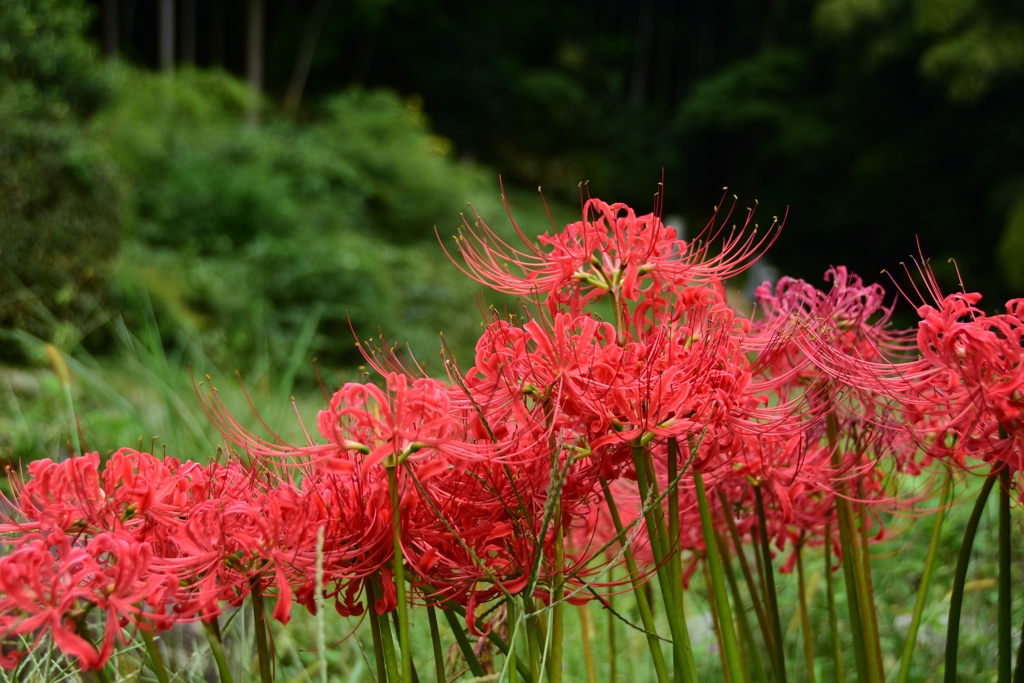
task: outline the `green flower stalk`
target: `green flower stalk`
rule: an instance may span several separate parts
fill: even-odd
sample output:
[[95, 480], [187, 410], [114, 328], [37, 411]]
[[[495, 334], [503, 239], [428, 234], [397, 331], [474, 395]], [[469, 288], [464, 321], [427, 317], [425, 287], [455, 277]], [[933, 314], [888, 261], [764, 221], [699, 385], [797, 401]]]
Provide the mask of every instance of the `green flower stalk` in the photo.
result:
[[986, 502], [999, 474], [994, 472], [986, 478], [980, 490], [962, 539], [955, 572], [950, 601], [950, 607], [947, 630], [944, 679], [945, 683], [956, 683], [957, 655], [960, 619], [965, 585], [972, 547]]
[[912, 617], [903, 651], [897, 683], [907, 683], [909, 676], [919, 628], [924, 608], [927, 602], [927, 596], [932, 574], [951, 488], [951, 475], [945, 479], [940, 495], [940, 504], [934, 520], [932, 533]]
[[394, 560], [393, 565], [397, 599], [398, 632], [401, 661], [401, 681], [405, 683], [412, 683], [412, 664], [409, 629], [408, 608], [406, 597], [404, 561], [401, 537], [401, 512], [399, 506], [399, 496], [396, 466], [392, 465], [387, 467], [391, 510], [391, 516], [394, 550]]
[[740, 681], [745, 669], [742, 662], [735, 633], [735, 629], [724, 580], [722, 567], [715, 540], [715, 535], [702, 475], [695, 469], [693, 473], [704, 541], [707, 552], [707, 558], [713, 585], [715, 603], [717, 607], [729, 673], [733, 681]]

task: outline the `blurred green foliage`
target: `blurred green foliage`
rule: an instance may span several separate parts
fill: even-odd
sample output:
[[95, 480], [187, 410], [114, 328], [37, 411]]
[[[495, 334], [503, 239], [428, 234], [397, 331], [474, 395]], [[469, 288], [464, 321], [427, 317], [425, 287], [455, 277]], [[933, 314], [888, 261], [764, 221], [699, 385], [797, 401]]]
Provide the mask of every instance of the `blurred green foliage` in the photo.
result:
[[1011, 286], [1020, 291], [1024, 291], [1024, 196], [1014, 204], [1009, 212], [1006, 227], [999, 245], [1000, 263]]
[[[391, 0], [369, 22], [358, 3], [336, 5], [323, 27], [324, 56], [314, 62], [307, 91], [313, 99], [354, 81], [420, 94], [438, 131], [452, 139], [461, 155], [493, 165], [515, 182], [575, 201], [579, 182], [588, 181], [592, 194], [646, 209], [660, 190], [668, 213], [682, 215], [691, 227], [705, 224], [725, 185], [740, 196], [740, 211], [759, 199], [762, 226], [791, 206], [788, 224], [768, 258], [783, 272], [818, 282], [826, 268], [839, 260], [869, 279], [918, 253], [917, 239], [947, 290], [960, 286], [948, 259], [957, 259], [966, 287], [986, 293], [985, 306], [1000, 306], [1007, 297], [1024, 294], [1011, 273], [1024, 267], [1024, 252], [1004, 255], [998, 247], [1014, 205], [1024, 193], [1022, 112], [1024, 95], [1024, 4], [1016, 0], [790, 0], [783, 2], [722, 1], [714, 3], [522, 0], [513, 8], [467, 0]], [[267, 81], [283, 87], [309, 8], [297, 5], [277, 10], [283, 27], [272, 35], [273, 55]]]
[[867, 61], [874, 64], [898, 59], [908, 53], [915, 54], [923, 76], [942, 84], [951, 100], [963, 103], [974, 102], [990, 92], [997, 83], [1019, 77], [1024, 71], [1024, 19], [1015, 3], [986, 2], [982, 0], [902, 0], [894, 2], [875, 0], [822, 0], [816, 8], [815, 21], [820, 29], [833, 36], [842, 38], [858, 32], [868, 36]]
[[[942, 188], [932, 187], [935, 197], [953, 197], [967, 189], [984, 204], [981, 210], [964, 200], [952, 211], [923, 222], [920, 231], [924, 240], [949, 244], [943, 253], [967, 265], [969, 288], [1015, 296], [1024, 295], [1024, 182], [1021, 171], [1020, 85], [1024, 74], [1024, 5], [1018, 2], [994, 2], [986, 0], [822, 0], [815, 8], [815, 24], [822, 33], [844, 43], [857, 46], [864, 74], [873, 79], [904, 64], [914, 64], [926, 87], [941, 87], [947, 103], [934, 102], [931, 109], [941, 114], [934, 116], [921, 112], [938, 154], [920, 146], [920, 158], [943, 172]], [[988, 306], [1000, 306], [1002, 301], [989, 295]], [[904, 156], [918, 150], [904, 143]], [[945, 235], [930, 239], [937, 225]], [[1001, 268], [988, 268], [994, 260]], [[949, 247], [958, 242], [958, 253]], [[920, 176], [927, 177], [924, 164]]]
[[[326, 101], [317, 120], [302, 126], [276, 118], [257, 128], [244, 124], [251, 96], [244, 84], [221, 72], [181, 70], [173, 78], [122, 67], [113, 104], [94, 119], [93, 130], [132, 183], [131, 240], [122, 253], [115, 290], [115, 307], [128, 317], [128, 328], [138, 328], [132, 292], [147, 291], [165, 340], [180, 343], [183, 334], [201, 333], [207, 357], [226, 367], [281, 366], [306, 325], [317, 329], [309, 349], [329, 368], [361, 362], [353, 334], [410, 343], [419, 355], [433, 356], [439, 349], [438, 332], [443, 330], [458, 353], [469, 353], [480, 318], [474, 299], [475, 285], [457, 273], [436, 243], [434, 224], [450, 235], [466, 200], [480, 197], [479, 208], [498, 209], [496, 179], [482, 168], [453, 160], [450, 142], [431, 133], [418, 102], [384, 91], [349, 90]], [[312, 367], [304, 367], [302, 377], [311, 378]]]
[[[135, 333], [151, 323], [171, 353], [198, 343], [209, 362], [253, 376], [290, 367], [301, 345], [300, 380], [313, 381], [310, 357], [317, 356], [326, 369], [362, 363], [354, 336], [407, 342], [436, 372], [440, 330], [458, 356], [470, 354], [480, 320], [474, 284], [459, 274], [436, 243], [434, 225], [450, 236], [468, 199], [478, 211], [503, 221], [496, 175], [480, 166], [455, 159], [451, 142], [433, 133], [418, 98], [355, 87], [325, 99], [302, 124], [277, 115], [240, 80], [222, 71], [185, 68], [168, 77], [119, 63], [104, 63], [81, 35], [89, 18], [79, 2], [18, 2], [0, 7], [0, 24], [13, 39], [4, 44], [0, 104], [12, 124], [0, 131], [3, 238], [4, 279], [0, 326], [25, 331], [72, 351], [80, 341], [93, 353], [118, 349], [116, 323]], [[545, 216], [541, 201], [534, 201], [522, 217], [528, 225]], [[4, 358], [28, 358], [24, 343], [5, 344]], [[263, 125], [248, 125], [245, 115], [254, 107], [264, 107]]]
[[[115, 168], [96, 142], [84, 135], [84, 121], [107, 100], [109, 88], [95, 50], [82, 35], [91, 15], [79, 4], [52, 0], [14, 0], [0, 4], [0, 139], [0, 293], [0, 326], [14, 326], [47, 336], [50, 327], [45, 310], [80, 327], [94, 326], [98, 311], [97, 302], [111, 276], [110, 267], [120, 242], [125, 196]], [[3, 350], [0, 357], [10, 357], [11, 350]]]
[[[567, 3], [525, 2], [513, 13], [462, 1], [457, 22], [433, 0], [352, 3], [331, 9], [314, 59], [305, 106], [296, 119], [284, 117], [239, 80], [221, 71], [182, 66], [172, 77], [101, 59], [84, 35], [93, 19], [84, 0], [13, 0], [0, 5], [0, 326], [25, 330], [70, 350], [81, 341], [94, 353], [117, 348], [109, 321], [122, 318], [130, 331], [142, 329], [151, 308], [162, 339], [173, 351], [198, 341], [212, 362], [239, 369], [289, 367], [296, 343], [312, 328], [308, 351], [330, 366], [359, 363], [352, 334], [408, 341], [420, 356], [433, 356], [441, 328], [459, 355], [468, 355], [479, 320], [473, 285], [456, 272], [434, 243], [433, 226], [450, 235], [466, 199], [497, 225], [505, 223], [493, 173], [473, 159], [495, 164], [520, 185], [543, 184], [550, 194], [575, 203], [583, 180], [591, 193], [649, 208], [661, 168], [666, 168], [666, 209], [702, 226], [727, 182], [748, 203], [760, 198], [764, 221], [792, 204], [790, 221], [769, 258], [787, 272], [817, 280], [826, 265], [840, 257], [856, 270], [893, 267], [915, 249], [914, 232], [937, 263], [956, 257], [969, 288], [985, 291], [989, 306], [1022, 289], [1024, 250], [1019, 207], [1024, 191], [1018, 93], [1024, 66], [1021, 7], [991, 0], [801, 0], [769, 9], [735, 1], [713, 8], [596, 4], [586, 12]], [[268, 91], [288, 76], [309, 7], [269, 8]], [[541, 205], [511, 192], [528, 234], [549, 229]], [[26, 360], [16, 345], [5, 345], [0, 358]], [[424, 35], [445, 49], [425, 58]], [[247, 112], [259, 107], [262, 125], [247, 125]], [[575, 216], [556, 205], [558, 224]], [[409, 95], [352, 82], [394, 86]], [[743, 21], [722, 21], [740, 8]]]

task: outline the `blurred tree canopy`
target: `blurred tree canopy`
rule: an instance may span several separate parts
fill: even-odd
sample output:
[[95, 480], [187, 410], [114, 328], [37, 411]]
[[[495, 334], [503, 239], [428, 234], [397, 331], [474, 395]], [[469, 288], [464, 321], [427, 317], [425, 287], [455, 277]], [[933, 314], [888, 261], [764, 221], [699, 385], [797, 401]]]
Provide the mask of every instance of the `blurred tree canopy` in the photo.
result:
[[[787, 226], [768, 258], [784, 272], [818, 282], [828, 265], [842, 262], [872, 280], [881, 268], [895, 270], [921, 247], [949, 288], [958, 285], [947, 258], [957, 259], [966, 287], [984, 292], [989, 308], [1024, 290], [1024, 0], [737, 0], [684, 4], [661, 0], [523, 0], [511, 6], [462, 0], [298, 0], [286, 4], [233, 0], [9, 0], [0, 5], [0, 324], [73, 343], [104, 319], [122, 313], [130, 325], [140, 291], [156, 310], [171, 343], [187, 344], [193, 330], [235, 367], [276, 362], [316, 322], [308, 350], [334, 363], [355, 361], [349, 326], [434, 346], [438, 328], [463, 330], [451, 342], [463, 350], [473, 337], [472, 283], [462, 283], [432, 243], [434, 224], [448, 235], [467, 199], [495, 224], [503, 221], [495, 178], [502, 172], [526, 231], [549, 230], [543, 209], [514, 190], [544, 185], [559, 222], [570, 219], [581, 191], [650, 208], [664, 168], [666, 208], [697, 232], [728, 185], [742, 209], [759, 201], [762, 225], [789, 209]], [[86, 340], [101, 349], [110, 341], [101, 330]]]
[[[988, 306], [999, 306], [1006, 296], [1024, 294], [1024, 163], [1024, 3], [1019, 0], [734, 0], [706, 3], [523, 0], [512, 6], [441, 0], [369, 0], [335, 5], [326, 20], [310, 76], [310, 91], [322, 94], [354, 81], [420, 94], [439, 132], [454, 141], [460, 155], [488, 162], [515, 182], [543, 186], [574, 202], [578, 182], [588, 180], [593, 193], [648, 207], [665, 167], [667, 208], [702, 226], [725, 185], [741, 196], [741, 208], [759, 198], [764, 221], [791, 206], [789, 223], [770, 258], [787, 272], [817, 280], [829, 264], [841, 259], [870, 278], [882, 268], [895, 269], [920, 247], [938, 263], [956, 257], [968, 287], [985, 292]], [[269, 37], [268, 90], [282, 87], [311, 3], [278, 10], [281, 28]], [[952, 269], [939, 268], [940, 276], [955, 287]]]
[[98, 301], [106, 285], [121, 236], [123, 203], [118, 174], [97, 144], [84, 133], [85, 120], [108, 100], [109, 88], [94, 46], [83, 36], [92, 15], [83, 5], [55, 0], [14, 0], [0, 6], [0, 234], [0, 325], [20, 327], [44, 336], [51, 329], [53, 318], [75, 322], [67, 330], [94, 325]]

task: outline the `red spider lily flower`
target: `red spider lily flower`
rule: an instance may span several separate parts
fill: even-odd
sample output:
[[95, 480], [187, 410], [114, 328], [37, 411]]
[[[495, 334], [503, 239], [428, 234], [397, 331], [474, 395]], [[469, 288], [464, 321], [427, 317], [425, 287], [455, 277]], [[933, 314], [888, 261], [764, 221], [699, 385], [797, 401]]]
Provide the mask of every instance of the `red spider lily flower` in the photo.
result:
[[360, 466], [365, 470], [391, 457], [396, 463], [426, 448], [438, 448], [458, 437], [460, 423], [452, 417], [448, 391], [438, 381], [428, 378], [421, 378], [411, 381], [405, 376], [393, 373], [386, 377], [387, 393], [371, 384], [346, 384], [333, 396], [329, 409], [318, 414], [318, 426], [321, 434], [343, 451], [352, 450], [354, 443], [370, 451]]
[[[34, 634], [36, 645], [48, 629], [57, 647], [67, 655], [77, 658], [82, 669], [97, 669], [103, 666], [112, 654], [114, 642], [121, 639], [121, 628], [134, 620], [138, 624], [141, 613], [139, 606], [159, 580], [167, 580], [151, 572], [152, 549], [147, 544], [139, 543], [126, 534], [101, 534], [83, 544], [74, 543], [69, 537], [56, 530], [45, 538], [37, 536], [21, 544], [10, 554], [0, 559], [0, 638]], [[105, 617], [104, 634], [98, 649], [82, 635], [86, 619], [94, 610]]]
[[[838, 381], [856, 390], [860, 407], [886, 404], [887, 408], [881, 412], [902, 413], [917, 439], [929, 441], [927, 456], [939, 456], [964, 466], [968, 457], [980, 463], [1003, 462], [1016, 471], [1024, 465], [1019, 414], [1024, 407], [1021, 386], [1024, 381], [1021, 365], [1022, 307], [1019, 300], [1009, 301], [1005, 315], [987, 315], [977, 307], [981, 296], [972, 292], [943, 296], [928, 266], [918, 267], [926, 291], [936, 305], [922, 304], [918, 310], [920, 320], [913, 346], [907, 344], [907, 335], [896, 334], [874, 344], [878, 352], [868, 354], [867, 347], [836, 342], [843, 339], [841, 325], [818, 326], [813, 335], [803, 335], [803, 349], [817, 366]], [[920, 357], [908, 358], [905, 351], [911, 347]]]
[[100, 456], [95, 452], [73, 458], [57, 463], [47, 458], [34, 461], [29, 464], [27, 481], [20, 486], [14, 481], [15, 501], [5, 501], [9, 508], [16, 511], [20, 519], [12, 519], [0, 526], [0, 533], [25, 532], [31, 531], [46, 534], [53, 530], [66, 530], [85, 523], [106, 503], [107, 494], [100, 486], [99, 472]]
[[538, 237], [539, 246], [533, 245], [512, 221], [527, 250], [519, 251], [498, 238], [477, 215], [476, 228], [466, 223], [456, 241], [464, 266], [458, 266], [468, 276], [499, 291], [520, 296], [544, 296], [552, 313], [561, 305], [568, 305], [570, 312], [578, 315], [585, 306], [607, 295], [613, 296], [616, 306], [624, 306], [626, 301], [637, 301], [643, 288], [639, 280], [650, 277], [653, 281], [679, 286], [699, 281], [719, 282], [743, 272], [774, 240], [780, 227], [776, 222], [758, 238], [756, 229], [747, 235], [746, 230], [752, 221], [753, 211], [749, 211], [743, 229], [733, 231], [723, 239], [720, 252], [710, 257], [709, 244], [717, 241], [731, 217], [732, 207], [725, 214], [721, 226], [717, 226], [718, 212], [696, 239], [689, 243], [677, 238], [674, 229], [664, 226], [658, 214], [638, 216], [625, 204], [608, 204], [598, 199], [590, 199], [584, 204], [582, 220], [569, 225], [559, 233]]
[[926, 305], [919, 308], [918, 346], [924, 358], [936, 371], [925, 383], [923, 398], [935, 407], [920, 410], [918, 414], [930, 413], [935, 425], [934, 453], [948, 452], [962, 465], [965, 457], [1006, 464], [1014, 472], [1024, 469], [1024, 323], [1024, 300], [1009, 300], [1004, 314], [987, 315], [977, 307], [980, 294], [957, 294], [942, 298], [938, 308]]

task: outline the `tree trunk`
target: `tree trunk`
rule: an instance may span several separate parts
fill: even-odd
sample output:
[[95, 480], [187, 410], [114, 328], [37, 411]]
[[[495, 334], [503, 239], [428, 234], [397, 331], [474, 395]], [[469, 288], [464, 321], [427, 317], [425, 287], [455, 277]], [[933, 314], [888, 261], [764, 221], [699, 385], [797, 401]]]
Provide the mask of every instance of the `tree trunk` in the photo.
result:
[[196, 60], [196, 15], [197, 5], [196, 0], [182, 0], [181, 11], [180, 32], [181, 36], [180, 51], [180, 61], [184, 63], [195, 64]]
[[[248, 0], [246, 55], [246, 73], [248, 84], [255, 95], [262, 93], [263, 83], [264, 24], [264, 0]], [[258, 104], [254, 102], [248, 117], [248, 122], [253, 125], [257, 124], [259, 119]]]
[[112, 58], [116, 57], [119, 51], [119, 9], [117, 0], [104, 0], [102, 16], [103, 24], [103, 37], [104, 53], [108, 58]]
[[158, 18], [159, 22], [158, 58], [160, 70], [165, 73], [173, 73], [174, 65], [175, 31], [175, 15], [174, 0], [159, 0]]
[[650, 61], [650, 56], [654, 33], [656, 0], [642, 0], [639, 9], [637, 33], [632, 71], [629, 87], [628, 99], [631, 104], [637, 105], [642, 104], [645, 98]]
[[224, 0], [211, 0], [209, 18], [209, 65], [218, 67], [223, 66], [225, 59], [225, 15]]
[[334, 0], [318, 0], [308, 20], [289, 84], [284, 103], [284, 109], [289, 114], [295, 114], [299, 108], [318, 40], [327, 16]]

